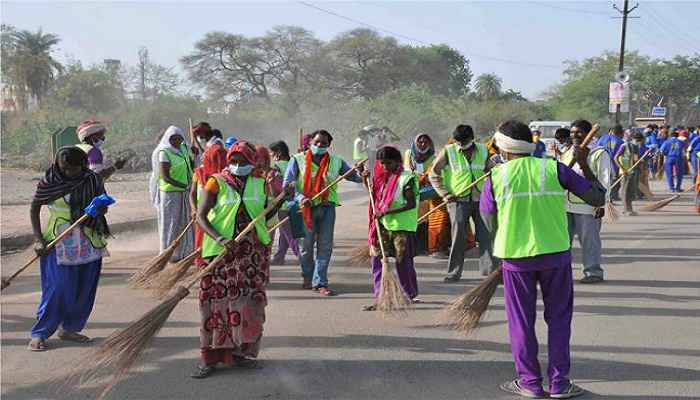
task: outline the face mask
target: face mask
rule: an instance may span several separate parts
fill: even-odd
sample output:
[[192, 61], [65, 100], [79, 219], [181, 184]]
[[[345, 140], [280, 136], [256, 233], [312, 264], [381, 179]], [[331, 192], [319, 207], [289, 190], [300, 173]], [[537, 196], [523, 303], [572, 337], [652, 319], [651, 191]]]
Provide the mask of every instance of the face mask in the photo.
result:
[[418, 148], [417, 147], [417, 152], [421, 154], [424, 154], [430, 151], [430, 147], [429, 146], [427, 147], [426, 148], [422, 150]]
[[311, 144], [310, 147], [312, 154], [317, 155], [322, 155], [327, 153], [328, 149], [327, 147], [322, 147]]
[[235, 165], [230, 165], [229, 164], [228, 169], [233, 175], [240, 176], [245, 176], [249, 175], [252, 171], [254, 167], [253, 165], [247, 165], [243, 166]]
[[460, 142], [459, 146], [461, 150], [467, 150], [471, 148], [474, 144], [473, 141], [471, 141], [466, 144], [461, 144]]
[[104, 143], [106, 141], [103, 139], [96, 139], [93, 143], [94, 147], [100, 148]]

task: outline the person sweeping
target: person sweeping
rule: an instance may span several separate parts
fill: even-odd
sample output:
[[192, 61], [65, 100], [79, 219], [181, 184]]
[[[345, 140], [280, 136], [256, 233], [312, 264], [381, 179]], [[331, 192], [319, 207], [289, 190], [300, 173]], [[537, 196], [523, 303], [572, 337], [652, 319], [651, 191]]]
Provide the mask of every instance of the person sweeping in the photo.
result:
[[[501, 384], [501, 389], [513, 394], [534, 398], [547, 396], [542, 387], [542, 375], [537, 357], [538, 345], [535, 329], [537, 286], [542, 290], [545, 320], [548, 326], [549, 380], [549, 397], [554, 398], [568, 398], [581, 395], [584, 391], [569, 380], [571, 323], [573, 310], [573, 287], [569, 233], [567, 229], [566, 191], [570, 191], [588, 204], [595, 207], [604, 206], [605, 190], [596, 182], [591, 183], [563, 164], [550, 159], [540, 159], [530, 156], [535, 146], [528, 126], [518, 121], [508, 121], [500, 125], [495, 135], [496, 144], [505, 163], [492, 169], [491, 176], [484, 184], [480, 201], [480, 210], [488, 230], [495, 233], [494, 254], [502, 260], [505, 305], [512, 351], [518, 378]], [[587, 162], [589, 149], [578, 147], [574, 155], [585, 176], [594, 177]]]
[[[404, 294], [410, 301], [416, 301], [418, 293], [417, 277], [414, 265], [418, 211], [419, 188], [416, 175], [403, 169], [400, 151], [394, 147], [386, 145], [377, 150], [377, 161], [370, 188], [375, 205], [369, 204], [369, 241], [372, 268], [374, 303], [363, 307], [363, 311], [375, 311], [377, 307], [377, 300], [380, 294], [383, 270], [382, 257], [393, 257], [396, 261], [396, 268], [400, 284]], [[369, 172], [365, 171], [362, 176], [369, 178]], [[384, 255], [379, 243], [381, 239]]]
[[[190, 152], [186, 145], [184, 132], [179, 127], [169, 126], [151, 156], [152, 170], [149, 187], [153, 204], [157, 211], [158, 230], [160, 241], [160, 253], [166, 250], [176, 238], [180, 237], [192, 218], [189, 195], [193, 172], [193, 160]], [[189, 229], [171, 256], [170, 261], [177, 262], [188, 256], [193, 251], [194, 243], [194, 233]]]
[[[272, 157], [274, 161], [274, 165], [269, 184], [275, 188], [281, 188], [283, 183], [283, 178], [289, 164], [290, 158], [290, 153], [288, 145], [283, 141], [276, 141], [269, 146]], [[293, 237], [291, 226], [289, 221], [285, 221], [279, 228], [279, 238], [276, 253], [273, 255], [271, 263], [274, 265], [284, 265], [287, 252], [290, 248], [299, 261], [301, 255], [297, 239]], [[287, 204], [283, 204], [278, 213], [278, 219], [282, 221], [289, 217], [290, 211]]]
[[[28, 347], [32, 351], [43, 351], [49, 348], [47, 341], [58, 329], [58, 339], [80, 343], [91, 342], [90, 338], [80, 333], [85, 326], [93, 308], [101, 269], [106, 240], [110, 233], [104, 214], [107, 209], [102, 209], [96, 217], [90, 217], [51, 249], [47, 249], [48, 244], [82, 216], [85, 208], [95, 197], [105, 193], [102, 177], [90, 170], [86, 153], [77, 147], [63, 147], [57, 153], [54, 161], [38, 184], [30, 209], [32, 228], [37, 241], [35, 251], [40, 256], [41, 282], [41, 298]], [[40, 210], [44, 206], [48, 208], [50, 220], [42, 232]]]
[[[255, 359], [259, 353], [265, 319], [265, 308], [267, 304], [266, 288], [270, 278], [269, 260], [271, 240], [264, 219], [257, 223], [254, 230], [237, 242], [231, 241], [266, 208], [265, 179], [251, 176], [256, 163], [256, 150], [246, 141], [239, 141], [232, 146], [227, 155], [228, 165], [226, 170], [209, 178], [205, 186], [197, 214], [197, 221], [205, 233], [202, 246], [202, 257], [208, 262], [228, 249], [223, 264], [201, 278], [199, 291], [201, 359], [191, 377], [198, 379], [206, 378], [216, 371], [216, 365], [220, 363], [231, 364], [249, 368], [256, 366]], [[270, 212], [268, 218], [275, 213]]]

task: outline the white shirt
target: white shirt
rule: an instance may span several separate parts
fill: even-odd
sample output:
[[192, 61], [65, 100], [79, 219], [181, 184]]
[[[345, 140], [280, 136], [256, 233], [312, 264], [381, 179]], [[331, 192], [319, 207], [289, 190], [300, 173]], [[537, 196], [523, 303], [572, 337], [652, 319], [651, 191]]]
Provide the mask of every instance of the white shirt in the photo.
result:
[[[597, 170], [593, 170], [592, 159], [593, 151], [600, 147], [591, 148], [591, 152], [588, 157], [588, 164], [594, 174], [602, 186], [607, 190], [612, 183], [612, 163], [611, 158], [607, 151], [603, 150], [598, 150], [603, 152], [599, 157]], [[596, 208], [584, 203], [582, 204], [568, 202], [568, 192], [567, 195], [567, 212], [575, 214], [583, 214], [594, 215]], [[574, 164], [572, 168], [575, 172], [581, 176], [583, 176], [583, 172], [578, 164]], [[609, 198], [609, 189], [606, 195], [606, 199]]]

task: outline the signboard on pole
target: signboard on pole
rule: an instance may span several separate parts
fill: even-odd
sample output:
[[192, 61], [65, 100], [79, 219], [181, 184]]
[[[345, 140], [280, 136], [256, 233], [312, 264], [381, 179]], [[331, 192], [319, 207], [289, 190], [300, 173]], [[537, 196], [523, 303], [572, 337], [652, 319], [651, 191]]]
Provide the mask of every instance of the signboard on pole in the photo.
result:
[[651, 112], [651, 116], [654, 117], [665, 117], [666, 115], [667, 110], [666, 107], [653, 107]]
[[620, 112], [629, 112], [630, 96], [630, 89], [629, 82], [614, 81], [609, 84], [609, 113], [615, 113], [619, 104], [620, 107]]

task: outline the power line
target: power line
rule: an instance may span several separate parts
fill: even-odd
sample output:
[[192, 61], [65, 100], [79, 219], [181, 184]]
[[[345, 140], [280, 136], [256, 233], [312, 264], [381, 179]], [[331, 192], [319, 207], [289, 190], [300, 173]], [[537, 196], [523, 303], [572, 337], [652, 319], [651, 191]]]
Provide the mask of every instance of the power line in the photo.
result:
[[666, 35], [671, 38], [681, 42], [680, 44], [688, 50], [691, 50], [691, 52], [700, 52], [700, 49], [696, 48], [692, 40], [689, 40], [687, 36], [682, 35], [675, 31], [669, 28], [664, 24], [663, 17], [652, 8], [648, 4], [647, 9], [650, 14], [648, 15], [651, 19], [664, 33]]
[[575, 13], [579, 13], [593, 15], [609, 17], [609, 13], [598, 12], [587, 10], [579, 9], [575, 9], [563, 7], [546, 3], [532, 1], [527, 2], [533, 4], [543, 7], [545, 7], [557, 10]]
[[[428, 46], [432, 44], [422, 40], [414, 38], [381, 28], [371, 24], [364, 22], [312, 4], [305, 1], [298, 1], [298, 3], [305, 6], [348, 21], [368, 27], [375, 30], [387, 33], [393, 36], [399, 37], [410, 41], [419, 43]], [[479, 58], [504, 63], [529, 67], [546, 68], [561, 69], [562, 65], [544, 64], [530, 63], [495, 57], [482, 54], [465, 52], [466, 55], [472, 58]]]

